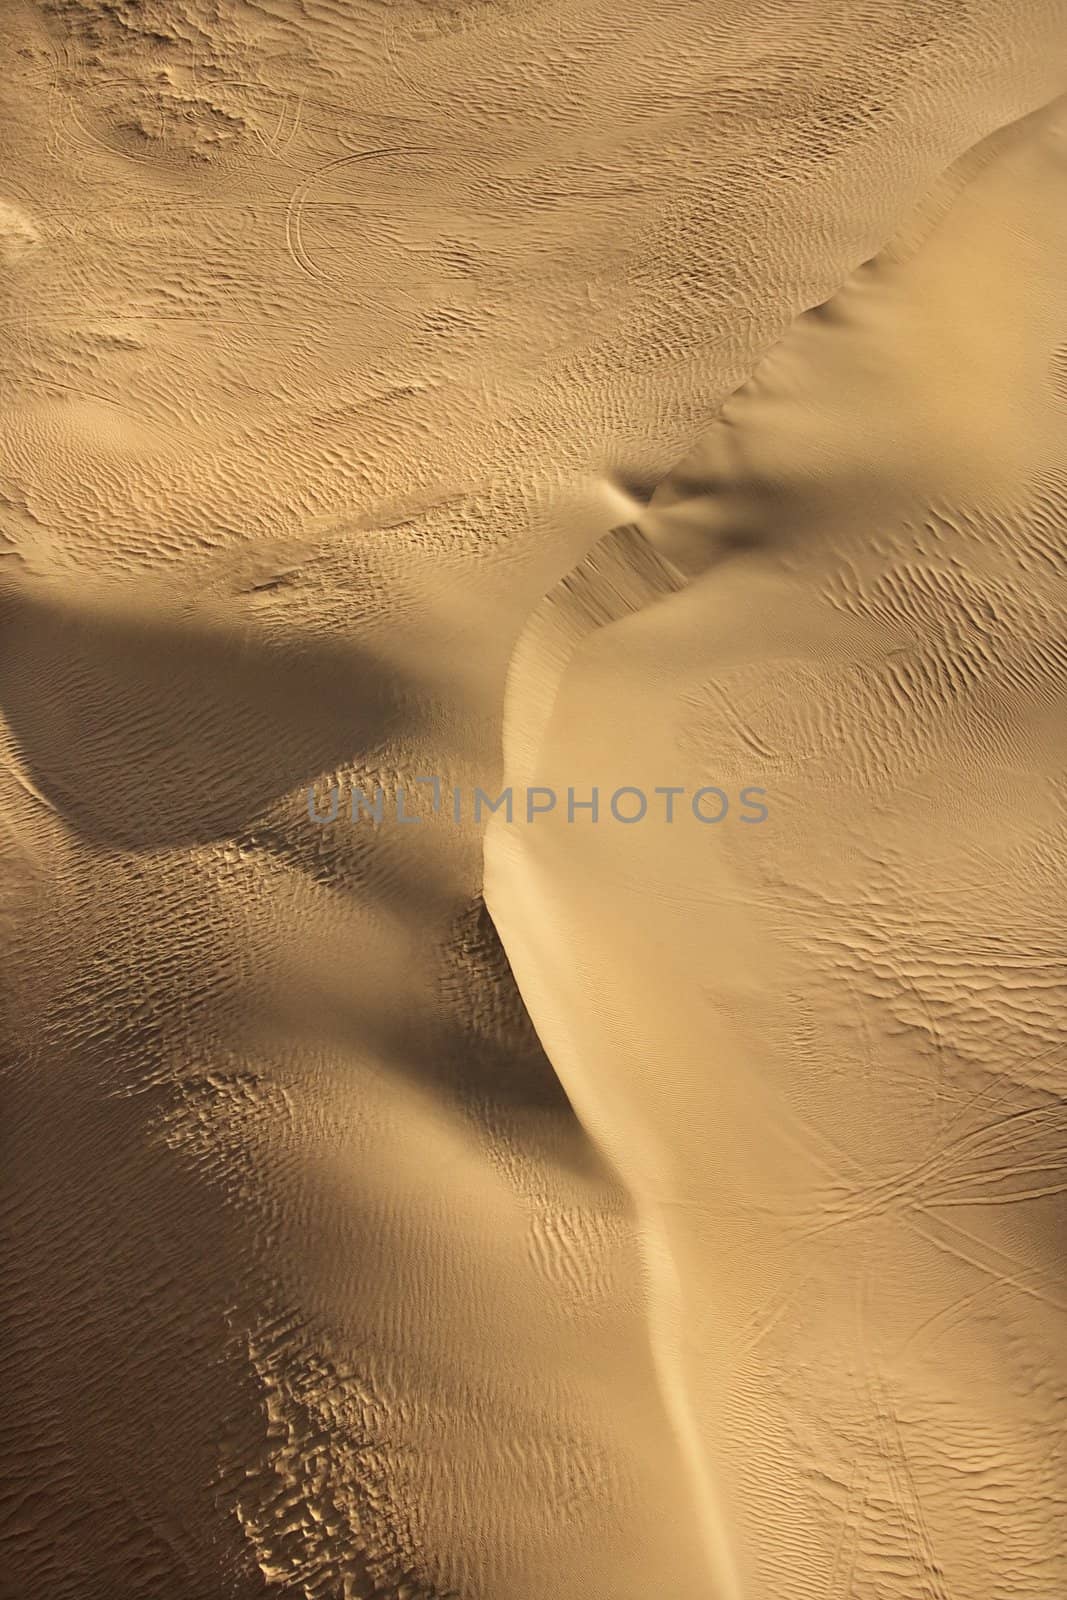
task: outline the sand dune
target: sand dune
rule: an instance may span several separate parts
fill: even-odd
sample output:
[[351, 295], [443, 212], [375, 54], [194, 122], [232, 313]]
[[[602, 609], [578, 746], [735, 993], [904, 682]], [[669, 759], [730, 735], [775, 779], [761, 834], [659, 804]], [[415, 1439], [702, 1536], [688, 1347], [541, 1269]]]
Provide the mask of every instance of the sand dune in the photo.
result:
[[[1067, 1587], [1063, 1543], [1063, 629], [1067, 327], [1061, 302], [1067, 14], [1060, 2], [637, 7], [349, 0], [13, 0], [1, 17], [8, 66], [0, 208], [5, 453], [0, 464], [0, 805], [5, 943], [2, 1595], [13, 1600], [674, 1600], [1057, 1600]], [[617, 823], [610, 795], [679, 787], [678, 819]], [[536, 821], [476, 818], [473, 795], [558, 793]], [[729, 796], [721, 825], [693, 812], [702, 785]], [[353, 788], [382, 799], [381, 824], [347, 810]], [[743, 788], [765, 792], [767, 821], [742, 822]], [[598, 787], [604, 818], [566, 809]]]
[[[1067, 1577], [1057, 1515], [1067, 1489], [1055, 1445], [1062, 1423], [1064, 1159], [1063, 758], [1067, 576], [1061, 540], [1067, 501], [1056, 355], [1067, 339], [1056, 283], [1065, 215], [1043, 203], [1067, 173], [1067, 104], [1008, 129], [949, 176], [912, 226], [826, 305], [804, 316], [735, 397], [682, 473], [656, 494], [642, 524], [660, 557], [692, 580], [605, 619], [561, 586], [531, 622], [511, 679], [510, 717], [528, 727], [541, 652], [558, 686], [525, 780], [588, 794], [697, 776], [711, 786], [763, 785], [767, 826], [701, 825], [683, 806], [674, 826], [591, 827], [558, 811], [526, 831], [491, 825], [487, 897], [533, 1019], [587, 1129], [608, 1154], [638, 1208], [649, 1268], [651, 1329], [722, 1594], [1056, 1595]], [[560, 617], [571, 617], [570, 654], [559, 669]]]

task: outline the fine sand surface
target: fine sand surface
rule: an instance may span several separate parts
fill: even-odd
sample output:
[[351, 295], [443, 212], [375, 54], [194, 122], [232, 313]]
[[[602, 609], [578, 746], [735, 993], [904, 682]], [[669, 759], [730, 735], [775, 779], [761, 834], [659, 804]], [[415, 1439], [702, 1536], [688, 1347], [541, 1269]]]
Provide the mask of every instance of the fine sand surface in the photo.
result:
[[[0, 826], [4, 1017], [0, 1318], [0, 1597], [18, 1600], [1058, 1600], [1067, 1594], [1067, 1149], [1064, 932], [1067, 556], [1067, 7], [1062, 0], [616, 5], [570, 0], [6, 0], [0, 212]], [[530, 824], [431, 811], [427, 775], [471, 793], [719, 787], [733, 803], [721, 824], [655, 807], [638, 826], [557, 807]], [[314, 822], [306, 797], [381, 787], [385, 820]], [[767, 821], [747, 827], [735, 796], [765, 790]], [[417, 826], [390, 812], [405, 785]]]

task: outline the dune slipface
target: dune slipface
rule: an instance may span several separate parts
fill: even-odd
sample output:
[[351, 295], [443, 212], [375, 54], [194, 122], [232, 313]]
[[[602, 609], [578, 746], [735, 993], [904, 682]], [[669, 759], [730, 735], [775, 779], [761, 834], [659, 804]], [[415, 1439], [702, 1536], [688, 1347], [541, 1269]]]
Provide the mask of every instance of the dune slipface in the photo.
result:
[[5, 451], [0, 462], [0, 802], [4, 952], [1, 1596], [15, 1600], [500, 1600], [1059, 1600], [1064, 1573], [1063, 638], [1067, 327], [1061, 302], [1067, 11], [1049, 3], [701, 5], [13, 0], [1, 17], [6, 67], [0, 226]]

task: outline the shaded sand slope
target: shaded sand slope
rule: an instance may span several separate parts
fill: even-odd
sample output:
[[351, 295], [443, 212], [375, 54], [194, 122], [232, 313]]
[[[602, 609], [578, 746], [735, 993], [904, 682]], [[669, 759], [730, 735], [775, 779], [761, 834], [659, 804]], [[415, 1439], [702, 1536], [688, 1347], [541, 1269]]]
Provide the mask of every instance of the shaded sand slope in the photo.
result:
[[800, 310], [828, 296], [962, 150], [1057, 93], [1064, 69], [1060, 4], [725, 6], [469, 5], [13, 0], [0, 13], [6, 55], [0, 260], [5, 448], [0, 474], [0, 782], [5, 1010], [2, 1592], [12, 1600], [370, 1600], [626, 1600], [714, 1592], [685, 1458], [649, 1344], [645, 1265], [631, 1197], [586, 1134], [524, 1010], [484, 903], [479, 827], [315, 827], [305, 812], [306, 784], [499, 781], [505, 672], [527, 615], [590, 551], [637, 606], [646, 580], [625, 547], [596, 555], [603, 534], [637, 513], [622, 489], [657, 483]]
[[[897, 241], [795, 327], [727, 406], [705, 442], [657, 494], [642, 524], [672, 584], [647, 582], [645, 608], [596, 612], [596, 593], [559, 586], [527, 628], [509, 682], [508, 723], [543, 729], [536, 753], [520, 741], [514, 762], [526, 781], [608, 797], [620, 785], [719, 785], [736, 803], [720, 824], [651, 820], [629, 827], [556, 813], [523, 830], [490, 825], [486, 895], [532, 1017], [581, 1119], [627, 1185], [641, 1219], [658, 1374], [705, 1520], [710, 1592], [767, 1600], [1050, 1600], [1067, 1586], [1064, 1545], [1067, 1301], [1062, 1280], [1067, 1154], [1064, 931], [1067, 458], [1062, 370], [1067, 321], [1058, 279], [1067, 239], [1067, 107], [1062, 103], [1000, 134], [948, 175]], [[746, 783], [767, 790], [768, 821], [744, 826], [735, 799]], [[538, 665], [558, 687], [547, 711]]]

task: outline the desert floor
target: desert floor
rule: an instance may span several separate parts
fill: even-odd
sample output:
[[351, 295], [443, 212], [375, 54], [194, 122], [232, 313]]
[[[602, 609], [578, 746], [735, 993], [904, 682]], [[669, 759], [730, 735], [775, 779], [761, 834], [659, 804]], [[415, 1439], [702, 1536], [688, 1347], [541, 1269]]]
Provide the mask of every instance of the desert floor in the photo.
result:
[[[0, 826], [4, 1012], [0, 1320], [0, 1595], [5, 1600], [1056, 1600], [1067, 1594], [1067, 1097], [1064, 897], [1067, 713], [1067, 5], [1061, 0], [775, 0], [751, 5], [553, 0], [5, 0], [0, 198]], [[610, 795], [684, 789], [676, 814], [619, 822]], [[557, 794], [538, 816], [474, 815], [473, 794]], [[315, 820], [355, 788], [383, 795], [383, 816]], [[689, 805], [702, 786], [730, 800], [720, 823]], [[748, 826], [737, 797], [758, 788], [767, 816]]]

